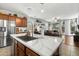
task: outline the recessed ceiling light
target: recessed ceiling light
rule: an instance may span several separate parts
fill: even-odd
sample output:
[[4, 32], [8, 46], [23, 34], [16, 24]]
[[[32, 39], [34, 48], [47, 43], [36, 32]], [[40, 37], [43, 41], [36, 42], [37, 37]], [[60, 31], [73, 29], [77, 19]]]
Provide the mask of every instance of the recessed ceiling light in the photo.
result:
[[27, 8], [28, 10], [32, 10], [32, 8]]
[[40, 5], [44, 5], [44, 3], [40, 3]]
[[41, 13], [44, 13], [44, 10], [42, 8]]

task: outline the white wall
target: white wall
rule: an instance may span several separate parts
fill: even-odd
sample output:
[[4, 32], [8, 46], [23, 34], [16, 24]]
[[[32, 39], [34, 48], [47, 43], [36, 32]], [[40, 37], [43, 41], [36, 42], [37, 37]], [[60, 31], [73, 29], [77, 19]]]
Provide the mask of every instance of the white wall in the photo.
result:
[[[31, 17], [29, 17], [27, 22], [29, 23], [33, 23], [38, 19]], [[45, 30], [48, 30], [48, 22], [44, 21], [42, 21], [45, 25]], [[39, 20], [40, 20], [40, 19], [39, 18]], [[28, 27], [28, 24], [27, 25]]]
[[75, 13], [77, 14], [73, 14], [68, 16], [68, 15], [60, 17], [60, 19], [69, 19], [78, 18], [79, 14], [79, 13]]

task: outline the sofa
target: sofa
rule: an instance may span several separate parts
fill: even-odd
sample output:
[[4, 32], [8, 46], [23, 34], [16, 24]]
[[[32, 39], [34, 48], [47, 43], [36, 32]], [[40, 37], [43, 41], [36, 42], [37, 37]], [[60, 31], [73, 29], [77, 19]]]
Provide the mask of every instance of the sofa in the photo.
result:
[[56, 30], [51, 31], [47, 30], [45, 30], [44, 33], [44, 35], [53, 36], [60, 36], [59, 32]]

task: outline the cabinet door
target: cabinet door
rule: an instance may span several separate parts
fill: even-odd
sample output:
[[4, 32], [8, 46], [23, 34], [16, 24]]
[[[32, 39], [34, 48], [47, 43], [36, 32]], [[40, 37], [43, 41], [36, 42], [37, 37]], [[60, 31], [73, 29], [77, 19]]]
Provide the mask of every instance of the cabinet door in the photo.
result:
[[22, 20], [20, 18], [16, 18], [16, 25], [17, 27], [21, 27], [22, 25]]
[[15, 39], [14, 44], [14, 55], [17, 56], [17, 50], [18, 52], [17, 47], [18, 49], [17, 45], [17, 41]]
[[25, 52], [25, 46], [19, 42], [17, 42], [18, 46], [21, 50]]
[[39, 56], [39, 55], [30, 49], [26, 47], [22, 44], [19, 42], [17, 42], [17, 45], [15, 42], [15, 51], [14, 49], [15, 53], [15, 56]]
[[0, 19], [7, 20], [8, 20], [9, 16], [5, 14], [1, 14], [0, 12]]
[[17, 54], [18, 52], [17, 56], [25, 56], [25, 52], [21, 49], [18, 47], [18, 51]]
[[22, 19], [23, 25], [23, 27], [26, 27], [27, 25], [27, 20], [26, 19]]
[[26, 48], [26, 55], [29, 56], [39, 56], [39, 55], [28, 48]]
[[8, 20], [9, 18], [9, 16], [4, 14], [3, 13], [3, 18], [4, 20]]
[[9, 16], [9, 22], [11, 20], [12, 21], [16, 21], [16, 17], [14, 16]]
[[27, 25], [27, 20], [22, 18], [16, 18], [16, 26], [19, 27], [26, 27]]
[[3, 19], [3, 16], [0, 12], [0, 19]]
[[25, 49], [26, 47], [22, 44], [19, 42], [17, 42], [17, 48], [18, 46], [17, 50], [18, 48], [17, 54], [18, 52], [18, 56], [25, 56]]

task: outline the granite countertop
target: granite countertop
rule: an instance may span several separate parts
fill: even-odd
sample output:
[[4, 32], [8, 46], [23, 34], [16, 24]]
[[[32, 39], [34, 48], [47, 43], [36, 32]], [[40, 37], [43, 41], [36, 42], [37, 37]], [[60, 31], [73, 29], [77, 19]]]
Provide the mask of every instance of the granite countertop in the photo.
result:
[[23, 36], [27, 34], [23, 33], [21, 34], [11, 34], [10, 36], [18, 41], [24, 45], [32, 50], [38, 54], [42, 56], [50, 56], [54, 53], [61, 43], [62, 43], [63, 39], [59, 37], [47, 36], [42, 36], [38, 34], [34, 34], [34, 37], [39, 38], [31, 41], [26, 42], [17, 37], [18, 36]]

